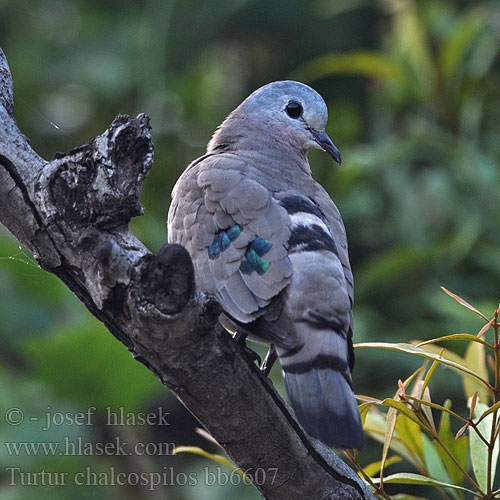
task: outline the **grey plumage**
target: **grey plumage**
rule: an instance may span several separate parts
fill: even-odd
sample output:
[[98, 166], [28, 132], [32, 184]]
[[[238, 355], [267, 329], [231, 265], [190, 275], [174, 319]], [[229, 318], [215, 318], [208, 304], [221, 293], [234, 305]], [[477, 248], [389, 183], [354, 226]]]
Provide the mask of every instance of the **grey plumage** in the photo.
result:
[[207, 146], [207, 154], [190, 164], [175, 186], [168, 218], [168, 241], [183, 244], [192, 255], [198, 287], [217, 298], [225, 311], [220, 321], [232, 330], [243, 330], [255, 338], [274, 343], [284, 372], [287, 389], [298, 419], [308, 433], [329, 445], [341, 448], [363, 448], [364, 439], [360, 418], [352, 388], [351, 373], [354, 362], [352, 343], [353, 279], [349, 263], [344, 225], [335, 205], [326, 192], [311, 176], [306, 152], [313, 147], [321, 147], [340, 163], [340, 154], [323, 130], [328, 117], [324, 100], [311, 87], [295, 82], [272, 82], [253, 93], [220, 126]]

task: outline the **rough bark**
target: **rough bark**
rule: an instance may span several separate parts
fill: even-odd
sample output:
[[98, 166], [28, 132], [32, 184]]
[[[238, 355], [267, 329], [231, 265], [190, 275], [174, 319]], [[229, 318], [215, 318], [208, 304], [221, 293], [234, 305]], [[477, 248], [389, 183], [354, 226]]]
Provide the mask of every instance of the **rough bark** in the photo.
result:
[[143, 181], [154, 162], [148, 117], [142, 114], [132, 120], [125, 116], [118, 116], [104, 133], [89, 143], [62, 154], [47, 162], [38, 156], [19, 130], [15, 121], [11, 77], [5, 56], [0, 48], [0, 220], [22, 244], [30, 250], [41, 267], [58, 276], [129, 351], [161, 380], [202, 423], [239, 467], [250, 475], [255, 472], [255, 485], [266, 499], [374, 499], [372, 494], [354, 472], [329, 450], [308, 438], [269, 380], [245, 357], [245, 353], [217, 323], [219, 307], [215, 301], [196, 290], [191, 260], [186, 250], [178, 245], [166, 245], [154, 256], [127, 228], [131, 218], [141, 214], [140, 195]]

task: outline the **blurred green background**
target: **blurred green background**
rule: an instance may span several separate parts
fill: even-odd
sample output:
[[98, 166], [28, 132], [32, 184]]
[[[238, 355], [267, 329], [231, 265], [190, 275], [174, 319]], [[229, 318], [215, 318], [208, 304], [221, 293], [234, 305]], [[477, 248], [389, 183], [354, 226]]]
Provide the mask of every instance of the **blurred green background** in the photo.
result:
[[[36, 151], [45, 158], [88, 141], [106, 129], [117, 113], [147, 113], [151, 118], [156, 164], [146, 182], [142, 199], [146, 214], [132, 222], [135, 233], [154, 252], [166, 241], [165, 221], [173, 185], [189, 161], [201, 155], [216, 126], [254, 89], [271, 81], [292, 78], [308, 83], [322, 94], [329, 107], [328, 133], [342, 152], [343, 164], [339, 169], [324, 152], [314, 151], [310, 156], [313, 172], [338, 205], [346, 224], [355, 279], [355, 341], [406, 341], [462, 332], [477, 332], [482, 325], [440, 291], [440, 284], [466, 298], [488, 315], [498, 304], [500, 293], [500, 7], [498, 0], [378, 0], [275, 0], [149, 0], [141, 2], [128, 0], [0, 0], [0, 41], [13, 73], [17, 121]], [[144, 367], [133, 361], [130, 355], [84, 308], [58, 280], [39, 269], [31, 256], [0, 226], [0, 480], [0, 500], [89, 498], [108, 499], [260, 499], [253, 487], [225, 485], [207, 486], [205, 466], [216, 472], [218, 464], [197, 456], [155, 457], [147, 454], [124, 456], [66, 456], [41, 450], [15, 453], [5, 443], [76, 441], [84, 443], [113, 442], [172, 443], [217, 449], [192, 431], [197, 425]], [[405, 378], [419, 362], [408, 357], [364, 349], [358, 351], [354, 376], [357, 393], [386, 397], [395, 394], [398, 378]], [[109, 478], [110, 469], [127, 473], [168, 473], [169, 485], [150, 490], [132, 485], [75, 485], [72, 477], [88, 468]], [[170, 413], [168, 426], [106, 426], [106, 411], [155, 412], [160, 406]], [[443, 370], [432, 379], [433, 400], [462, 399], [460, 378]], [[27, 486], [19, 471], [42, 471], [68, 472], [66, 486]], [[45, 414], [71, 416], [95, 406], [90, 425], [74, 425], [67, 419], [45, 431]], [[24, 422], [9, 426], [4, 415], [10, 407], [23, 411]], [[379, 445], [371, 441], [359, 461], [369, 463], [380, 455]], [[274, 382], [283, 390], [279, 369], [274, 370]], [[182, 485], [194, 471], [197, 484]]]

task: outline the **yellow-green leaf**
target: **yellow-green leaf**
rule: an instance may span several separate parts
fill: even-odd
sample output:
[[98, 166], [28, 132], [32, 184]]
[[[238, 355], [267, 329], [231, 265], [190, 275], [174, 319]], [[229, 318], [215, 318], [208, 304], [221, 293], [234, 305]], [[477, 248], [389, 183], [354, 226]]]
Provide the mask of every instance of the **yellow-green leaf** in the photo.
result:
[[[385, 415], [373, 408], [367, 415], [364, 427], [365, 432], [371, 437], [380, 443], [384, 443], [385, 429]], [[423, 466], [423, 461], [418, 457], [412, 453], [409, 452], [407, 448], [399, 438], [398, 436], [393, 436], [390, 448], [397, 454], [402, 456], [416, 467], [419, 468]]]
[[386, 423], [384, 440], [380, 471], [380, 476], [382, 482], [383, 479], [383, 474], [385, 463], [394, 432], [397, 415], [397, 411], [393, 408], [389, 408], [386, 419]]
[[360, 413], [362, 424], [363, 428], [364, 427], [366, 419], [366, 417], [370, 409], [375, 403], [369, 402], [365, 402], [367, 403], [362, 403], [358, 408]]
[[424, 459], [424, 456], [421, 430], [419, 425], [404, 415], [399, 414], [396, 423], [396, 432], [398, 436], [408, 449], [409, 452], [415, 454], [423, 463]]
[[[471, 342], [466, 349], [464, 359], [464, 365], [472, 370], [476, 373], [483, 379], [488, 380], [489, 377], [486, 365], [486, 357], [484, 345]], [[464, 377], [463, 380], [465, 396], [467, 401], [476, 391], [478, 394], [479, 401], [485, 404], [488, 404], [490, 398], [491, 392], [485, 385], [477, 380], [470, 377]]]
[[[434, 372], [438, 365], [438, 361], [434, 360], [432, 364], [425, 377], [423, 381], [423, 383], [421, 387], [420, 397], [424, 400], [423, 395], [427, 387]], [[430, 401], [430, 396], [428, 400]]]
[[[450, 414], [443, 411], [441, 417], [438, 434], [440, 440], [443, 444], [451, 453], [463, 469], [466, 470], [467, 462], [468, 438], [466, 437], [456, 441], [451, 431], [450, 420]], [[462, 472], [444, 450], [439, 446], [435, 446], [450, 476], [453, 483], [457, 485], [462, 485], [464, 477]], [[451, 409], [451, 401], [447, 399], [444, 403], [444, 407], [449, 410]]]
[[[384, 483], [407, 484], [411, 484], [424, 485], [445, 487], [465, 491], [472, 494], [476, 497], [476, 492], [467, 488], [462, 487], [449, 483], [445, 483], [419, 474], [411, 473], [398, 473], [391, 475], [384, 478]], [[379, 479], [377, 478], [373, 479], [373, 483], [379, 483]]]

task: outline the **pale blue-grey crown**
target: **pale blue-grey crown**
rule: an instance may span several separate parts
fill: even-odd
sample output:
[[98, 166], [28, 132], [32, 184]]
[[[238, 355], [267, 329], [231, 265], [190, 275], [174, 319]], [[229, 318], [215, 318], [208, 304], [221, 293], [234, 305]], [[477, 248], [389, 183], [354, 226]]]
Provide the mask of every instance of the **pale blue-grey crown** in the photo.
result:
[[[276, 113], [284, 115], [287, 104], [291, 101], [295, 101], [300, 103], [304, 109], [303, 120], [306, 125], [317, 130], [324, 130], [328, 117], [327, 107], [322, 97], [312, 88], [302, 83], [294, 81], [287, 80], [285, 81], [278, 81], [270, 83], [258, 89], [249, 96], [240, 106], [247, 113], [269, 114]], [[291, 124], [295, 124], [292, 120]]]

